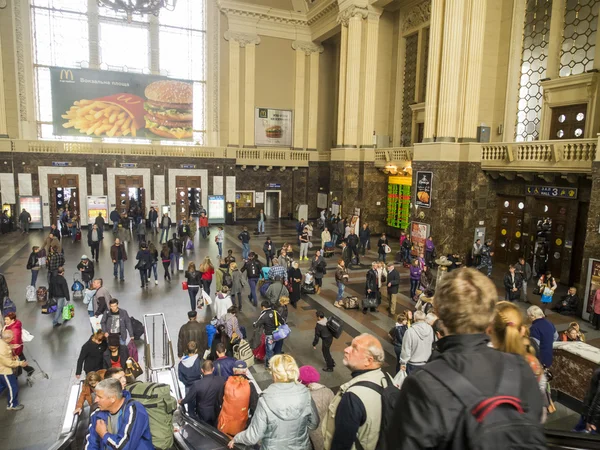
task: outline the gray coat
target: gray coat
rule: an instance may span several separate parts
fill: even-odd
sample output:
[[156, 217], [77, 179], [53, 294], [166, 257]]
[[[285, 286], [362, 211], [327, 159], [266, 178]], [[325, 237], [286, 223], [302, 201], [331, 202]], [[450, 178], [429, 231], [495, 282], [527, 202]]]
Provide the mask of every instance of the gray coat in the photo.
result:
[[274, 383], [265, 390], [259, 400], [256, 411], [252, 418], [249, 428], [233, 437], [235, 443], [249, 446], [254, 445], [261, 441], [261, 450], [308, 450], [312, 448], [309, 438], [309, 430], [316, 430], [319, 424], [319, 415], [316, 407], [307, 388], [300, 383]]
[[232, 279], [232, 287], [230, 293], [232, 297], [242, 292], [243, 286], [242, 273], [237, 269], [232, 272], [231, 271]]
[[[127, 333], [129, 332], [130, 337], [133, 338], [134, 334], [133, 333], [132, 323], [130, 318], [126, 310], [119, 308], [118, 312], [120, 329], [120, 337], [123, 341], [127, 342]], [[111, 333], [111, 328], [113, 317], [113, 315], [110, 310], [105, 311], [101, 320], [101, 328], [103, 332], [107, 333]]]

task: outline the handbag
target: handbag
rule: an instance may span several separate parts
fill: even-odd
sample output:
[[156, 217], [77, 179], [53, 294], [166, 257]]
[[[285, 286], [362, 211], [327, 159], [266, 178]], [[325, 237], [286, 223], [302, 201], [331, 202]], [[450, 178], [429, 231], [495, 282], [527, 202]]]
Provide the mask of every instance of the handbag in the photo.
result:
[[391, 247], [390, 249], [389, 245], [385, 244], [383, 246], [384, 253], [387, 254], [391, 253]]
[[399, 389], [401, 389], [403, 383], [407, 376], [407, 374], [405, 370], [400, 370], [396, 375], [393, 380], [393, 384]]
[[133, 377], [134, 379], [138, 377], [144, 373], [142, 368], [137, 361], [131, 357], [129, 357], [126, 362], [126, 368], [125, 373], [127, 377]]
[[40, 267], [46, 266], [47, 261], [46, 260], [46, 256], [43, 256], [38, 258], [38, 262]]
[[183, 281], [182, 284], [182, 289], [184, 290], [188, 290], [188, 283], [187, 281]]
[[178, 262], [178, 271], [183, 271], [184, 269], [184, 260], [182, 256], [180, 256]]
[[375, 297], [367, 297], [362, 300], [362, 307], [363, 309], [372, 308], [376, 308], [378, 305], [377, 298]]
[[209, 294], [202, 290], [202, 299], [203, 299], [205, 304], [208, 306], [212, 304], [212, 300]]
[[29, 332], [25, 329], [22, 329], [22, 341], [25, 343], [31, 342], [34, 338], [34, 336]]
[[279, 341], [284, 339], [288, 337], [291, 332], [291, 330], [287, 324], [282, 324], [274, 331], [272, 335], [274, 341]]
[[62, 313], [62, 317], [64, 321], [68, 321], [74, 317], [74, 307], [72, 304], [68, 304], [63, 307]]

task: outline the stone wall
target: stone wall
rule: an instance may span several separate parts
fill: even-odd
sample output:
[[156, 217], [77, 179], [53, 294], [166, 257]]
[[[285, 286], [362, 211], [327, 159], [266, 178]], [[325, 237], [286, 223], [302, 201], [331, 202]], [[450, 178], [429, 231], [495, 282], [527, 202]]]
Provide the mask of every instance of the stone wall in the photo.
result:
[[[600, 221], [600, 162], [593, 162], [590, 198], [590, 204], [586, 232], [586, 237], [583, 255], [580, 283], [583, 287], [587, 281], [589, 258], [600, 258], [600, 235], [599, 231]], [[585, 291], [580, 291], [581, 296], [585, 295]]]

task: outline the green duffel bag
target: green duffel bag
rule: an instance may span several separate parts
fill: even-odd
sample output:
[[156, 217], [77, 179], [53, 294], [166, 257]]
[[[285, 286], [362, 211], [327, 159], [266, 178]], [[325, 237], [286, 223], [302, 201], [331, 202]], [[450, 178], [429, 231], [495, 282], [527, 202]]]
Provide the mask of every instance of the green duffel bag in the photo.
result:
[[132, 399], [138, 401], [145, 407], [149, 417], [149, 422], [152, 439], [152, 443], [155, 448], [162, 450], [171, 448], [174, 443], [173, 435], [174, 431], [173, 424], [173, 414], [177, 407], [177, 400], [171, 395], [169, 386], [165, 384], [144, 382], [135, 382], [125, 387], [130, 393]]

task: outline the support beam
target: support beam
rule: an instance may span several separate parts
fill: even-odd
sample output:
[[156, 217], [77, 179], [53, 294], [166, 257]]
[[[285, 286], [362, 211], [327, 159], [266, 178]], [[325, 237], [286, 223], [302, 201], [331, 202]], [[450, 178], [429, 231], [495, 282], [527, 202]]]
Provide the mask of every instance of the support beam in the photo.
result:
[[424, 137], [423, 142], [433, 142], [438, 134], [437, 131], [437, 118], [439, 101], [440, 75], [444, 18], [444, 12], [446, 0], [432, 0], [431, 9], [430, 32], [430, 40], [428, 62], [428, 68], [426, 94], [425, 119], [424, 128]]
[[245, 45], [245, 59], [244, 106], [244, 147], [255, 147], [254, 124], [255, 100], [255, 54], [256, 44], [252, 42]]
[[293, 149], [304, 149], [304, 126], [305, 104], [306, 60], [306, 53], [300, 48], [294, 47], [294, 44], [292, 45], [296, 52], [295, 67], [295, 79], [294, 112]]

